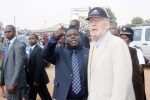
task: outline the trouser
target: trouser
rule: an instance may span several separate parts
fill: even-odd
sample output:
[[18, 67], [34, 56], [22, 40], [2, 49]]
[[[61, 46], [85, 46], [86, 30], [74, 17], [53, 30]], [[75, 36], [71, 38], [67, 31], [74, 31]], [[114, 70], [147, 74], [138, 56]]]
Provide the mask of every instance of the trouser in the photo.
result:
[[25, 100], [27, 100], [27, 96], [26, 98], [25, 93], [26, 95], [25, 91], [25, 87], [21, 87], [23, 88], [16, 88], [14, 93], [8, 93], [6, 89], [6, 96], [7, 100], [22, 100], [23, 97]]
[[28, 96], [28, 100], [36, 100], [37, 93], [38, 93], [41, 99], [42, 100], [52, 100], [51, 96], [48, 90], [46, 85], [41, 85], [37, 88], [33, 86], [29, 86]]

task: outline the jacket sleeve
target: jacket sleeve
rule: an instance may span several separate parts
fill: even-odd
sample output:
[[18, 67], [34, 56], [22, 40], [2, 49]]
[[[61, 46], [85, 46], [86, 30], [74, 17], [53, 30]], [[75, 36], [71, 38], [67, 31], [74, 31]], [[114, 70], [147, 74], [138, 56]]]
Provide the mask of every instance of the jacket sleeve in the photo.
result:
[[112, 56], [113, 68], [113, 80], [112, 93], [111, 93], [112, 95], [110, 100], [135, 100], [135, 97], [133, 89], [132, 80], [132, 63], [131, 58], [128, 47], [125, 42], [121, 41], [120, 42], [122, 43], [117, 43], [119, 44], [112, 47], [116, 50], [112, 53], [111, 58]]
[[55, 64], [57, 56], [57, 49], [56, 51], [57, 39], [53, 36], [51, 36], [48, 42], [44, 47], [41, 53], [42, 54], [42, 58], [45, 60], [49, 61], [50, 63]]

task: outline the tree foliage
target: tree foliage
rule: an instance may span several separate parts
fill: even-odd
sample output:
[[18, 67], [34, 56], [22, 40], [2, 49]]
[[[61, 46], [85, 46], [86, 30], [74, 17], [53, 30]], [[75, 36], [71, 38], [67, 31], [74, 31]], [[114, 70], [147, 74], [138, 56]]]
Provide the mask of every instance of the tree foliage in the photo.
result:
[[117, 17], [116, 19], [115, 15], [110, 8], [106, 8], [106, 10], [108, 14], [110, 21], [111, 26], [117, 26], [117, 21], [116, 23]]
[[144, 24], [150, 24], [150, 19], [146, 19], [148, 20], [145, 20]]
[[135, 17], [131, 20], [132, 24], [143, 24], [144, 21], [143, 20], [141, 17]]

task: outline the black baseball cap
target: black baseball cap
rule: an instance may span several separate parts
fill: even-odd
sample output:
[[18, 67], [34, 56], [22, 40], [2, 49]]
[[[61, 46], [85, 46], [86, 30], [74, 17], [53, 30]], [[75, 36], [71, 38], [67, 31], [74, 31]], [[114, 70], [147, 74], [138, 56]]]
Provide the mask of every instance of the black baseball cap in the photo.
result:
[[99, 7], [94, 7], [94, 8], [90, 10], [88, 14], [88, 18], [85, 19], [88, 20], [92, 17], [97, 17], [108, 18], [108, 14], [107, 13], [103, 8]]
[[121, 35], [132, 35], [133, 36], [134, 35], [134, 31], [129, 27], [123, 27], [121, 30]]

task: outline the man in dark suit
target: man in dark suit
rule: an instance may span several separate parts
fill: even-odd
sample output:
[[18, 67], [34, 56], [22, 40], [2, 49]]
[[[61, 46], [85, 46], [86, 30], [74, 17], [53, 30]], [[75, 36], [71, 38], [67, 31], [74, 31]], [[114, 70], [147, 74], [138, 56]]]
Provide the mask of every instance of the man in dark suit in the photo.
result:
[[[144, 89], [144, 85], [142, 81], [142, 75], [140, 73], [140, 69], [139, 62], [137, 57], [137, 53], [136, 49], [128, 46], [129, 48], [130, 53], [131, 57], [133, 70], [132, 81], [135, 95], [136, 99], [137, 100], [145, 100], [144, 97], [145, 94]], [[129, 43], [133, 41], [133, 37], [134, 33], [132, 29], [128, 27], [123, 27], [121, 30], [120, 36], [129, 46]]]
[[29, 55], [27, 67], [27, 81], [29, 85], [29, 89], [28, 100], [36, 100], [37, 93], [38, 93], [42, 100], [52, 100], [49, 92], [46, 85], [49, 81], [48, 76], [45, 69], [45, 64], [41, 56], [41, 54], [42, 48], [37, 44], [38, 38], [39, 37], [35, 34], [31, 34], [29, 37], [29, 43], [31, 46], [31, 48], [29, 52]]
[[87, 86], [87, 72], [88, 56], [89, 50], [83, 46], [82, 47], [80, 35], [78, 30], [74, 28], [70, 28], [66, 31], [65, 36], [65, 42], [66, 46], [61, 46], [63, 45], [56, 46], [59, 39], [63, 34], [63, 28], [60, 28], [49, 40], [47, 45], [43, 48], [42, 54], [45, 59], [54, 64], [55, 64], [55, 74], [54, 87], [54, 91], [53, 95], [56, 100], [87, 100], [88, 93]]
[[[87, 37], [86, 33], [80, 32], [79, 33], [81, 37], [83, 47], [84, 45], [86, 48], [90, 48], [90, 44], [89, 41], [90, 43], [88, 36]], [[70, 27], [75, 28], [77, 28], [75, 29], [80, 30], [80, 24], [79, 20], [73, 19], [75, 20], [71, 20], [69, 27], [72, 28]]]
[[24, 66], [25, 68], [25, 48], [24, 44], [19, 41], [16, 37], [16, 30], [14, 26], [12, 25], [7, 25], [4, 30], [6, 38], [9, 40], [7, 44], [7, 50], [6, 50], [4, 59], [2, 65], [2, 82], [1, 84], [6, 86], [7, 98], [7, 100], [21, 100], [21, 99], [23, 96], [24, 91], [26, 84], [26, 76]]

